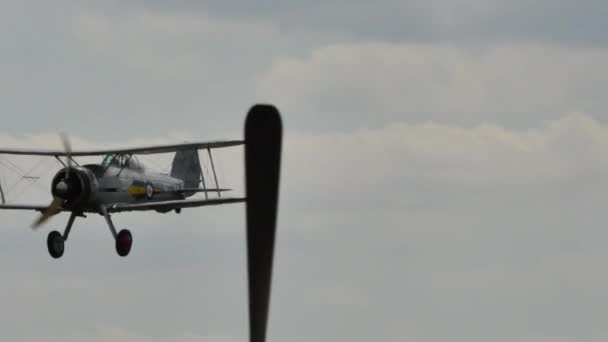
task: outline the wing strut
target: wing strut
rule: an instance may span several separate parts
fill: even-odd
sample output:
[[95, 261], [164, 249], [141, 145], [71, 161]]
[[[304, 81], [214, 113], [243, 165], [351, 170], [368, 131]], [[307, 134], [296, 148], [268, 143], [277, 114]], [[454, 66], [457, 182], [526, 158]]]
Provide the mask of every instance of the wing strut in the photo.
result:
[[2, 200], [2, 204], [5, 204], [6, 203], [6, 199], [4, 193], [1, 182], [0, 183], [0, 195]]
[[219, 191], [219, 185], [216, 172], [215, 169], [213, 160], [211, 150], [212, 149], [208, 148], [208, 152], [212, 170], [216, 187], [217, 190], [218, 188], [218, 197], [221, 197], [221, 191]]
[[205, 199], [208, 199], [208, 191], [205, 190], [207, 190], [205, 180], [203, 168], [201, 166], [200, 171], [201, 175], [202, 187], [205, 197]]

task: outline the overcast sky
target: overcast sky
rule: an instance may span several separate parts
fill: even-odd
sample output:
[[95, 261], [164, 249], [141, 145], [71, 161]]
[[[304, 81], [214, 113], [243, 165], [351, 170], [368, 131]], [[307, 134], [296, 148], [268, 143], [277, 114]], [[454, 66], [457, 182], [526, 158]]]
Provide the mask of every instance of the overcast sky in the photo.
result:
[[[75, 148], [82, 148], [242, 137], [244, 114], [256, 102], [274, 102], [283, 113], [285, 132], [284, 164], [269, 341], [430, 342], [449, 341], [488, 342], [605, 341], [608, 337], [608, 257], [607, 246], [608, 160], [608, 46], [605, 1], [499, 1], [495, 0], [367, 1], [90, 1], [49, 1], [0, 2], [0, 145], [37, 147], [59, 146], [57, 132], [69, 131]], [[135, 240], [132, 254], [123, 260], [115, 254], [113, 240], [101, 216], [77, 220], [61, 260], [51, 260], [45, 248], [47, 231], [63, 229], [68, 217], [59, 214], [40, 232], [29, 231], [33, 213], [0, 212], [0, 339], [10, 341], [180, 341], [239, 342], [246, 341], [244, 206], [184, 210], [181, 215], [146, 213], [114, 215], [116, 226], [131, 228]], [[31, 173], [41, 177], [42, 185], [26, 186], [0, 165], [0, 177], [14, 202], [49, 203], [48, 180], [58, 165], [47, 159]], [[242, 192], [242, 149], [217, 152], [222, 182]], [[159, 170], [167, 165], [167, 157], [143, 159]], [[10, 158], [24, 168], [34, 167], [39, 160]]]

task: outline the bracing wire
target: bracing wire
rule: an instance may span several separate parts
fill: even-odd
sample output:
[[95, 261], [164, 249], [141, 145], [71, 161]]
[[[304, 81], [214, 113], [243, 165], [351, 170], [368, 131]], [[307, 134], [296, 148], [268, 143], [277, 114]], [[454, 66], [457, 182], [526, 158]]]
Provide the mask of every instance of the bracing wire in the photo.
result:
[[[8, 191], [10, 191], [15, 187], [24, 179], [28, 180], [31, 184], [35, 184], [37, 186], [42, 190], [45, 191], [45, 189], [36, 179], [28, 178], [27, 177], [41, 165], [43, 164], [44, 160], [45, 159], [41, 159], [30, 169], [26, 172], [21, 174], [21, 178], [12, 186], [10, 187]], [[16, 166], [14, 167], [18, 167], [15, 164], [11, 163], [10, 164]], [[20, 168], [17, 169], [21, 170]]]
[[[212, 184], [211, 181], [212, 179], [211, 174], [209, 170], [209, 166], [207, 162], [208, 156], [207, 158], [205, 153], [203, 153], [203, 157], [202, 160], [199, 156], [199, 161], [200, 159], [202, 173], [204, 174], [205, 178], [209, 180], [208, 184], [210, 185]], [[206, 187], [209, 188], [209, 186]]]
[[[29, 188], [30, 185], [36, 185], [41, 191], [46, 191], [46, 188], [36, 179], [28, 178], [29, 175], [36, 170], [42, 165], [44, 164], [45, 159], [41, 159], [31, 168], [25, 173], [22, 168], [17, 165], [9, 160], [5, 158], [0, 158], [0, 165], [4, 166], [7, 170], [11, 171], [16, 174], [19, 178], [16, 182], [8, 187], [5, 186], [5, 195], [12, 192], [24, 179], [30, 183], [24, 188]], [[4, 178], [4, 184], [7, 185], [6, 178]], [[25, 189], [21, 189], [22, 193]]]

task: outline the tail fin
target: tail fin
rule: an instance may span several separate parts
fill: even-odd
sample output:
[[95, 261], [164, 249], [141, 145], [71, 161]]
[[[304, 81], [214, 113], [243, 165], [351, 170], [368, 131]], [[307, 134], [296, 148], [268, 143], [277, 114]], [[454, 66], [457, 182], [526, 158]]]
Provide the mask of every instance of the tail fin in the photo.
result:
[[198, 188], [201, 178], [201, 167], [198, 150], [185, 150], [181, 151], [177, 151], [173, 160], [171, 174], [172, 177], [183, 180], [184, 182], [184, 188]]

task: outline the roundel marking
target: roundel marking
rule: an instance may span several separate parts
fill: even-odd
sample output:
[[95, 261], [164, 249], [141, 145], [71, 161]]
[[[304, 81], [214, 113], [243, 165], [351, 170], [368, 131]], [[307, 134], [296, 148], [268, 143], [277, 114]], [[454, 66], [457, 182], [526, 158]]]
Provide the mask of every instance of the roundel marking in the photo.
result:
[[150, 182], [146, 183], [146, 197], [151, 200], [154, 194], [154, 188]]

